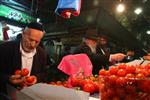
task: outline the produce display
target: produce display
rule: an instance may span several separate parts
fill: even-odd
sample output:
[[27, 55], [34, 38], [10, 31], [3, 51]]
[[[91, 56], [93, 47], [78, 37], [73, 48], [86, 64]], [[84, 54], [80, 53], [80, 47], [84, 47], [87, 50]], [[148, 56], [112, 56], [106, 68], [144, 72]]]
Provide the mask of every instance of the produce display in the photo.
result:
[[[113, 66], [110, 66], [108, 70], [104, 69], [99, 70], [99, 75], [95, 76], [91, 75], [92, 76], [84, 76], [83, 72], [79, 72], [78, 74], [72, 75], [65, 81], [49, 82], [48, 84], [66, 87], [66, 88], [70, 88], [87, 92], [91, 94], [97, 93], [99, 92], [101, 100], [150, 100], [150, 64], [144, 65], [146, 66], [138, 65], [130, 65], [123, 63]], [[35, 84], [37, 80], [35, 76], [28, 76], [29, 71], [26, 69], [22, 69], [24, 70], [16, 70], [15, 75], [20, 75], [23, 77], [24, 81], [20, 86], [23, 88], [23, 87], [28, 86]]]
[[99, 92], [99, 84], [98, 77], [96, 76], [87, 76], [89, 77], [82, 75], [84, 74], [80, 73], [76, 75], [74, 75], [69, 77], [67, 81], [63, 82], [59, 81], [55, 82], [49, 82], [49, 84], [58, 85], [59, 86], [63, 86], [69, 88], [77, 89], [78, 90], [82, 90], [86, 92], [89, 92], [91, 94], [95, 94], [93, 93]]
[[99, 71], [100, 93], [101, 100], [150, 100], [150, 78], [149, 80], [150, 74], [150, 64], [144, 65], [146, 66], [136, 65], [136, 66], [124, 64], [120, 64], [116, 66], [111, 66], [109, 69], [109, 70], [102, 69]]

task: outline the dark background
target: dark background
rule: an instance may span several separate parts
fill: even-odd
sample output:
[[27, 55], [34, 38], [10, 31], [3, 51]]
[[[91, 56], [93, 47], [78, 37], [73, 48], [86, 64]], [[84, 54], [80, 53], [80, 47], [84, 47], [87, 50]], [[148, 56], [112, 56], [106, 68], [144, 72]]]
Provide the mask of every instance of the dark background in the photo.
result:
[[[40, 19], [41, 17], [41, 22], [43, 22], [46, 27], [47, 34], [50, 34], [45, 38], [53, 38], [51, 35], [57, 32], [57, 33], [62, 32], [62, 34], [61, 35], [65, 33], [65, 32], [69, 34], [76, 34], [84, 32], [87, 28], [92, 27], [96, 28], [99, 32], [100, 34], [104, 34], [108, 36], [111, 40], [119, 44], [132, 47], [143, 47], [149, 48], [150, 40], [149, 36], [146, 32], [150, 27], [150, 11], [149, 13], [150, 5], [150, 0], [120, 0], [125, 4], [126, 8], [124, 12], [120, 14], [116, 13], [115, 9], [116, 5], [121, 1], [119, 0], [82, 0], [81, 12], [79, 16], [77, 17], [72, 16], [70, 19], [65, 19], [55, 14], [55, 10], [58, 2], [58, 0], [42, 0], [37, 11], [37, 14]], [[138, 15], [135, 14], [134, 11], [136, 7], [141, 7], [143, 10], [142, 14]]]

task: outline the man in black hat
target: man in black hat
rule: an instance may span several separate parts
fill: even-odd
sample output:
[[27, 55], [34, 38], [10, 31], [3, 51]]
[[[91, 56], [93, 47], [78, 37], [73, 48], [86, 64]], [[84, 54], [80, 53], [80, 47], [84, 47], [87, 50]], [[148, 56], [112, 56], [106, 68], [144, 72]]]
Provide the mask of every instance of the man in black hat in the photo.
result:
[[[74, 52], [74, 54], [78, 54], [83, 53], [87, 54], [90, 59], [92, 63], [93, 67], [92, 73], [94, 74], [98, 74], [100, 69], [102, 68], [106, 68], [106, 66], [111, 62], [109, 61], [115, 60], [115, 61], [117, 60], [118, 61], [124, 58], [125, 56], [124, 54], [120, 53], [114, 54], [110, 54], [103, 51], [103, 53], [100, 53], [98, 49], [97, 48], [98, 44], [97, 43], [98, 37], [99, 37], [96, 30], [94, 29], [89, 29], [91, 30], [87, 30], [85, 35], [83, 43], [82, 43], [78, 46]], [[105, 43], [106, 42], [102, 43], [104, 45]]]
[[83, 53], [87, 54], [90, 59], [92, 63], [93, 67], [92, 73], [94, 74], [98, 74], [99, 69], [101, 69], [101, 66], [100, 66], [104, 61], [108, 61], [109, 60], [106, 60], [110, 58], [100, 54], [97, 54], [96, 50], [97, 42], [97, 36], [96, 32], [97, 34], [96, 30], [92, 29], [89, 30], [87, 30], [85, 36], [83, 40], [83, 43], [82, 43], [75, 49], [74, 54], [78, 54]]
[[120, 53], [110, 54], [110, 51], [107, 46], [108, 41], [108, 37], [104, 35], [100, 34], [99, 34], [97, 38], [98, 38], [97, 42], [97, 46], [96, 50], [99, 55], [101, 55], [106, 56], [104, 57], [108, 59], [104, 59], [103, 63], [101, 63], [101, 66], [106, 69], [108, 69], [111, 64], [112, 62], [112, 64], [119, 61], [123, 60], [126, 55], [122, 53]]
[[18, 41], [11, 41], [5, 42], [0, 45], [0, 93], [6, 93], [6, 87], [5, 85], [9, 83], [9, 84], [14, 85], [14, 86], [23, 82], [23, 80], [20, 75], [14, 75], [14, 74], [17, 69], [21, 69], [26, 68], [29, 70], [29, 75], [35, 75], [37, 78], [37, 82], [42, 82], [46, 81], [46, 75], [47, 75], [45, 71], [46, 63], [46, 54], [43, 49], [39, 46], [38, 46], [41, 40], [45, 33], [43, 27], [40, 23], [32, 22], [31, 23], [27, 25], [23, 31], [22, 36], [22, 38]]

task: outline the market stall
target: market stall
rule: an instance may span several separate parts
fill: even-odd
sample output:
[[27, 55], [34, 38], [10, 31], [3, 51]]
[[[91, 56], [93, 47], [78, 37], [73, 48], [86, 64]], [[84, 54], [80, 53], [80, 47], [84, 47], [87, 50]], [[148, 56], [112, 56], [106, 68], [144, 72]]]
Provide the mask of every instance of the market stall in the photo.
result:
[[[7, 88], [9, 92], [9, 96], [14, 100], [18, 100], [22, 98], [26, 98], [28, 100], [52, 100], [50, 99], [57, 100], [98, 100], [101, 98], [120, 98], [124, 97], [128, 98], [132, 98], [132, 100], [136, 98], [141, 98], [138, 100], [143, 100], [143, 98], [145, 98], [149, 99], [150, 98], [149, 94], [150, 90], [150, 88], [146, 86], [150, 83], [149, 82], [148, 78], [150, 74], [149, 72], [150, 68], [150, 61], [141, 59], [137, 60], [137, 59], [128, 63], [122, 63], [111, 66], [110, 66], [109, 70], [100, 69], [99, 73], [99, 77], [98, 78], [93, 76], [86, 77], [81, 73], [69, 77], [69, 79], [64, 82], [59, 81], [55, 82], [43, 83], [38, 83], [34, 85], [26, 87], [18, 91], [17, 89], [9, 85], [8, 86]], [[106, 95], [104, 96], [105, 91], [107, 93], [107, 97]], [[130, 95], [134, 93], [136, 93], [136, 95]], [[125, 94], [121, 92], [126, 92]], [[118, 94], [116, 96], [116, 93], [120, 93]], [[115, 90], [111, 90], [114, 89], [115, 87]]]

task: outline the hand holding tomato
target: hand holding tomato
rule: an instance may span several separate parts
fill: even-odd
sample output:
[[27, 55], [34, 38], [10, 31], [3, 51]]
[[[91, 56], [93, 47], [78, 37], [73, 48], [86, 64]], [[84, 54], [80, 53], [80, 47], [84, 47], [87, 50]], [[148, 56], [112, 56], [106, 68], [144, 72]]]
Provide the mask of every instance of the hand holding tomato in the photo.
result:
[[17, 70], [15, 71], [15, 75], [27, 76], [29, 74], [29, 70], [26, 68], [21, 69], [23, 70]]
[[11, 83], [15, 85], [15, 84], [19, 84], [23, 83], [23, 77], [22, 79], [21, 75], [12, 75], [11, 77], [10, 75], [9, 82]]
[[37, 77], [33, 75], [32, 76], [28, 76], [24, 78], [24, 80], [25, 84], [29, 86], [35, 84], [37, 81]]
[[12, 75], [10, 78], [10, 82], [13, 84], [18, 84], [20, 87], [21, 88], [33, 85], [34, 84], [38, 81], [37, 80], [36, 76], [28, 76], [29, 72], [30, 71], [26, 68], [21, 69], [23, 70], [17, 70], [15, 71], [15, 75]]

